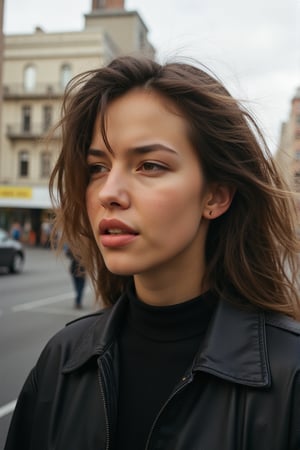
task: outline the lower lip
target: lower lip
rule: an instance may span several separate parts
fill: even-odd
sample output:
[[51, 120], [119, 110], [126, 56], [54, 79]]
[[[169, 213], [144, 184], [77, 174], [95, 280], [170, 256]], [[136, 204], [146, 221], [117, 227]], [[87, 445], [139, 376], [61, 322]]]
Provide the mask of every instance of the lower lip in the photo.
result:
[[133, 234], [129, 234], [113, 235], [106, 234], [100, 236], [100, 240], [103, 247], [116, 248], [124, 247], [133, 241], [137, 238], [137, 235]]

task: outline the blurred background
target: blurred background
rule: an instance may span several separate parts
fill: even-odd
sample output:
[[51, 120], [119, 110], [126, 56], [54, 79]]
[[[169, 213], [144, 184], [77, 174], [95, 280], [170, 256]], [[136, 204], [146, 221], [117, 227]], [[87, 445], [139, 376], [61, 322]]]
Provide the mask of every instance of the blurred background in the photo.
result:
[[63, 91], [68, 81], [79, 72], [101, 66], [119, 54], [141, 54], [156, 58], [159, 62], [190, 57], [204, 64], [219, 77], [234, 96], [240, 99], [257, 119], [272, 153], [288, 182], [296, 191], [300, 191], [300, 0], [253, 0], [249, 2], [213, 0], [207, 2], [195, 0], [65, 0], [0, 0], [0, 260], [0, 448], [2, 448], [11, 416], [20, 387], [46, 341], [68, 321], [96, 310], [102, 305], [95, 305], [88, 280], [84, 288], [83, 309], [74, 310], [74, 291], [69, 271], [69, 260], [63, 256], [58, 258], [49, 247], [52, 211], [48, 191], [48, 179], [60, 148], [60, 135], [56, 136], [47, 148], [42, 138], [58, 118]]

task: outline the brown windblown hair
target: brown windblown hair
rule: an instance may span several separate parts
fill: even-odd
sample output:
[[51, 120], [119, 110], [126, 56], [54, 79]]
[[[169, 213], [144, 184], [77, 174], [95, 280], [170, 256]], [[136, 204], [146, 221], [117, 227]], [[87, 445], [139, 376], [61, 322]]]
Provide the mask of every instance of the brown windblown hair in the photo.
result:
[[189, 125], [191, 141], [201, 163], [207, 180], [235, 186], [236, 193], [231, 206], [225, 214], [210, 222], [206, 245], [206, 280], [213, 291], [231, 301], [243, 300], [264, 309], [283, 312], [295, 318], [300, 318], [299, 299], [297, 281], [299, 242], [296, 233], [296, 210], [292, 194], [281, 177], [256, 123], [246, 109], [235, 100], [215, 77], [196, 65], [175, 62], [162, 65], [148, 59], [129, 57], [115, 58], [107, 67], [86, 72], [75, 77], [67, 86], [62, 107], [62, 118], [58, 125], [61, 129], [62, 137], [61, 151], [50, 180], [50, 193], [56, 208], [54, 233], [60, 236], [59, 248], [67, 241], [73, 252], [79, 255], [92, 281], [97, 298], [101, 298], [108, 305], [114, 303], [124, 290], [129, 278], [113, 274], [108, 271], [95, 241], [87, 215], [85, 195], [89, 180], [86, 159], [86, 152], [90, 145], [96, 116], [100, 113], [103, 136], [105, 140], [105, 114], [109, 103], [131, 89], [138, 87], [154, 91], [172, 101]]

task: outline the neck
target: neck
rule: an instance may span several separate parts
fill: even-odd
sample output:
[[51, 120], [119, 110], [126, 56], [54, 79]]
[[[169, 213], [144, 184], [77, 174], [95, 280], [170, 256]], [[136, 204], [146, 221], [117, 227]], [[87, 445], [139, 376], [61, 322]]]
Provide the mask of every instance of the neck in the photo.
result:
[[159, 272], [151, 276], [140, 274], [134, 276], [134, 282], [137, 296], [142, 301], [150, 305], [159, 306], [165, 306], [182, 303], [200, 295], [209, 289], [209, 287], [203, 283], [203, 271], [198, 267], [199, 270], [185, 271], [183, 270], [178, 273], [176, 271], [170, 270], [168, 274], [163, 275]]
[[[205, 250], [204, 250], [206, 227], [203, 233], [199, 232], [193, 243], [172, 259], [169, 258], [166, 262], [154, 267], [151, 269], [134, 275], [134, 280], [136, 292], [139, 299], [146, 303], [156, 306], [166, 306], [174, 304], [182, 303], [200, 295], [211, 287], [203, 283], [206, 271]], [[206, 222], [200, 226], [207, 227]]]

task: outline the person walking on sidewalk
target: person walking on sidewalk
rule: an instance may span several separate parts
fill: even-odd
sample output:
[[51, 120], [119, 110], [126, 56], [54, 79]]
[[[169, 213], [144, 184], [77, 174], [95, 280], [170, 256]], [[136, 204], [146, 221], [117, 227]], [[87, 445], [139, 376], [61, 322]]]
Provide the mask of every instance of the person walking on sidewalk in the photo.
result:
[[70, 260], [69, 270], [72, 280], [75, 291], [76, 296], [75, 294], [74, 308], [78, 309], [82, 309], [82, 302], [84, 290], [86, 279], [86, 274], [85, 270], [83, 266], [75, 256], [68, 246], [66, 250], [66, 255]]

